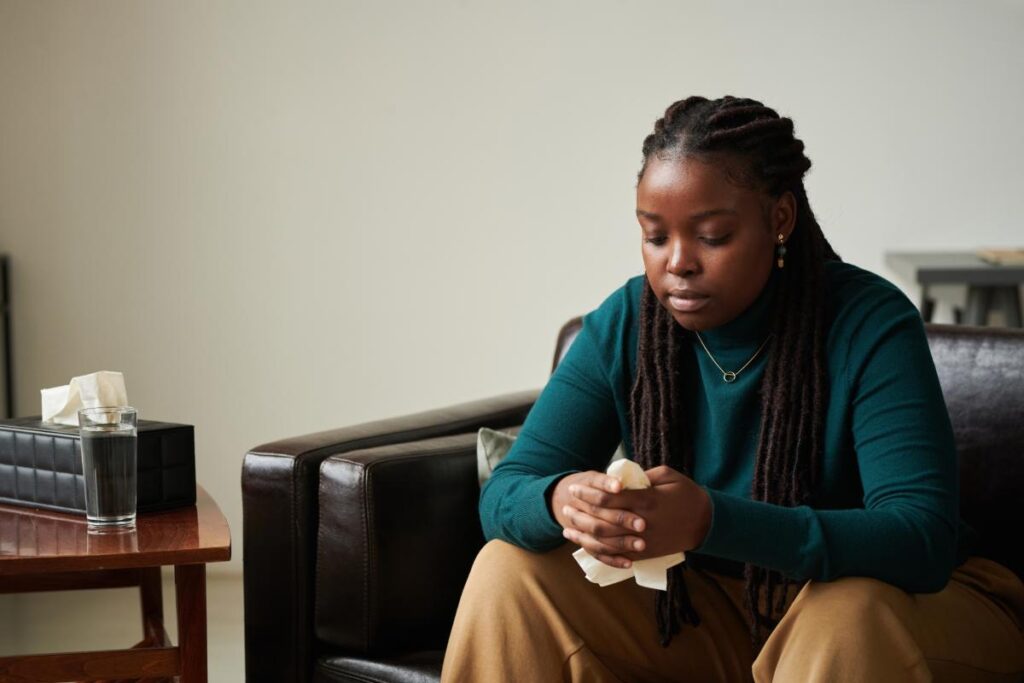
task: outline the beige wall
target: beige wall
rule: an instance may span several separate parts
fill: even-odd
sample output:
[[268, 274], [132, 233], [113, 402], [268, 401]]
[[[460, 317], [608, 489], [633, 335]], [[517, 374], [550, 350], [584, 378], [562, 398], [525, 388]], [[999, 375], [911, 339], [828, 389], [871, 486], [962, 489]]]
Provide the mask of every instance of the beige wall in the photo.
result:
[[1012, 1], [824, 3], [430, 2], [67, 2], [0, 0], [0, 249], [13, 255], [18, 396], [22, 413], [38, 412], [38, 389], [95, 369], [124, 370], [131, 400], [148, 417], [196, 424], [199, 478], [228, 513], [241, 559], [240, 461], [247, 448], [267, 440], [540, 385], [544, 381], [556, 330], [565, 319], [591, 308], [641, 267], [631, 200], [641, 140], [666, 104], [689, 93], [753, 95], [793, 117], [815, 163], [807, 188], [826, 231], [846, 259], [883, 273], [884, 249], [1019, 245], [1023, 240], [1021, 190], [1024, 185], [1024, 8]]

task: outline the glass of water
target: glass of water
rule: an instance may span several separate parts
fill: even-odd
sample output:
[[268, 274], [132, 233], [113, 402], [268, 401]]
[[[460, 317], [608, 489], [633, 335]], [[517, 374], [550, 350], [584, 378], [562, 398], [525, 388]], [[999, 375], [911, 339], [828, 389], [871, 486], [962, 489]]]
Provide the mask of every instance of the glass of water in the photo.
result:
[[79, 410], [79, 421], [85, 490], [86, 515], [88, 528], [95, 531], [120, 529], [134, 526], [136, 517], [137, 473], [137, 416], [134, 407], [96, 407]]

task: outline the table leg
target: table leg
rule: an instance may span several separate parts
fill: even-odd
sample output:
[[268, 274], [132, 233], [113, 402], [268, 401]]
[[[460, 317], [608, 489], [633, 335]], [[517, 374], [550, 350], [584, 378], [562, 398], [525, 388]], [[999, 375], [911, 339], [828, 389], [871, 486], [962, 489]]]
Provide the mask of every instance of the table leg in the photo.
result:
[[181, 683], [207, 683], [207, 635], [205, 565], [175, 565], [175, 577], [178, 624], [178, 644], [181, 660]]
[[998, 302], [997, 306], [1002, 310], [1004, 318], [1004, 325], [1008, 327], [1018, 328], [1022, 327], [1021, 312], [1021, 303], [1019, 287], [1015, 286], [999, 287], [996, 291], [996, 299]]
[[967, 304], [967, 309], [965, 313], [965, 324], [969, 325], [978, 326], [986, 325], [988, 322], [988, 315], [992, 302], [992, 289], [989, 287], [972, 285], [968, 287]]
[[920, 308], [922, 317], [925, 322], [931, 322], [934, 312], [935, 300], [929, 297], [928, 285], [922, 285], [921, 292], [921, 301]]
[[161, 571], [159, 567], [152, 567], [140, 569], [140, 581], [139, 586], [143, 635], [145, 639], [155, 645], [167, 645], [163, 642], [163, 608]]

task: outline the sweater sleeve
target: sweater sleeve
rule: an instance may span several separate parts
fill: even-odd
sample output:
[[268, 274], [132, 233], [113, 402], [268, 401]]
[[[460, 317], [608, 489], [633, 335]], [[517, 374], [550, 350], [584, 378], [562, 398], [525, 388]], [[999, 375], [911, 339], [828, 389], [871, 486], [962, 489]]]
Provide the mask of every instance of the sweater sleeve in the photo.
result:
[[713, 505], [713, 520], [709, 533], [697, 551], [766, 567], [797, 579], [833, 580], [845, 576], [864, 576], [880, 579], [910, 592], [937, 592], [947, 584], [955, 565], [958, 515], [958, 470], [952, 429], [920, 315], [900, 292], [879, 287], [871, 293], [878, 298], [848, 336], [846, 375], [830, 379], [846, 383], [849, 394], [849, 421], [863, 492], [863, 509], [813, 509], [807, 506], [783, 507], [708, 489]]
[[536, 401], [509, 453], [496, 467], [481, 491], [479, 509], [484, 534], [488, 540], [498, 538], [530, 550], [541, 551], [553, 548], [564, 542], [559, 524], [554, 520], [549, 507], [550, 490], [559, 479], [571, 472], [604, 469], [621, 439], [615, 400], [605, 366], [605, 357], [616, 348], [605, 329], [617, 316], [617, 301], [610, 298], [601, 308], [585, 317], [581, 330]]

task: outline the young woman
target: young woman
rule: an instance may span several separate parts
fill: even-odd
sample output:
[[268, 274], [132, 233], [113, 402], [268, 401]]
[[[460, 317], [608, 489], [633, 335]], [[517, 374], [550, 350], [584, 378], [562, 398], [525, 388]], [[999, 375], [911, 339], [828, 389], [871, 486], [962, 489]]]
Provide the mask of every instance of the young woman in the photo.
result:
[[[1024, 585], [1009, 569], [970, 553], [970, 529], [959, 521], [957, 465], [952, 430], [919, 314], [893, 284], [841, 260], [820, 231], [804, 190], [803, 177], [811, 165], [790, 121], [754, 99], [690, 97], [672, 104], [644, 142], [635, 209], [641, 228], [644, 275], [631, 279], [584, 319], [582, 330], [540, 396], [514, 446], [481, 493], [480, 514], [489, 542], [478, 556], [464, 591], [446, 654], [442, 678], [449, 681], [852, 681], [1009, 680], [1024, 671]], [[688, 561], [670, 570], [667, 592], [644, 589], [631, 580], [603, 588], [587, 582], [570, 553], [579, 547], [614, 567], [683, 550]], [[602, 472], [619, 442], [652, 480], [647, 490], [627, 490]]]

